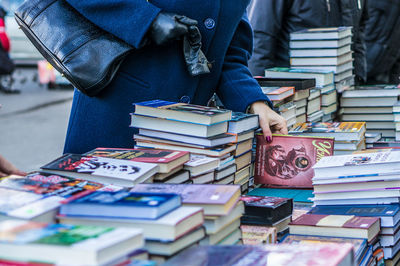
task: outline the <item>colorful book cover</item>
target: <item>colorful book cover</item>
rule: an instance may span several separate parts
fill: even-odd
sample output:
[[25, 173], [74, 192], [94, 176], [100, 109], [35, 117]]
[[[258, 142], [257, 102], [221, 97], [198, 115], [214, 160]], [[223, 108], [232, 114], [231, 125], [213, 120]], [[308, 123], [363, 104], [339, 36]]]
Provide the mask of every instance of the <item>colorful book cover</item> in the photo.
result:
[[73, 197], [78, 197], [82, 195], [86, 195], [88, 192], [104, 188], [104, 185], [99, 183], [84, 180], [53, 174], [41, 172], [33, 172], [24, 177], [15, 175], [0, 179], [0, 187], [10, 188], [18, 190], [27, 191], [31, 192], [45, 196], [58, 196], [66, 198]]
[[139, 178], [143, 175], [155, 169], [158, 169], [158, 165], [149, 163], [145, 163], [101, 157], [84, 156], [77, 154], [66, 154], [61, 157], [40, 168], [47, 170], [52, 170], [65, 171], [66, 173], [78, 173], [86, 175], [109, 177], [113, 178], [122, 179], [135, 180]]
[[275, 187], [279, 186], [283, 187], [312, 188], [312, 179], [314, 175], [313, 165], [323, 157], [333, 155], [334, 143], [334, 138], [328, 138], [297, 136], [274, 135], [272, 143], [268, 143], [261, 134], [256, 136], [257, 142], [255, 168], [255, 182], [259, 184], [265, 184], [266, 186]]
[[9, 213], [25, 205], [32, 203], [41, 199], [45, 197], [44, 196], [24, 191], [20, 191], [12, 189], [2, 188], [0, 188], [0, 213], [4, 214], [9, 215]]
[[117, 159], [128, 160], [137, 162], [152, 163], [167, 163], [171, 162], [188, 154], [188, 152], [182, 151], [163, 150], [153, 149], [133, 149], [111, 148], [97, 148], [82, 155], [86, 156], [103, 157]]
[[360, 132], [365, 129], [365, 122], [335, 122], [331, 123], [325, 122], [320, 122], [316, 123], [301, 123], [295, 124], [291, 130], [291, 133], [295, 134], [310, 133], [347, 133]]
[[350, 215], [329, 215], [309, 214], [305, 214], [290, 223], [290, 225], [314, 226], [347, 228], [351, 228], [368, 229], [373, 225], [378, 222], [379, 224], [379, 218], [375, 217], [362, 217]]
[[219, 185], [187, 184], [136, 184], [131, 190], [131, 192], [144, 192], [167, 193], [174, 193], [180, 195], [182, 199], [182, 203], [191, 204], [225, 204], [230, 201], [232, 197], [238, 196], [240, 192], [240, 186], [224, 185]]
[[296, 203], [312, 204], [311, 198], [313, 198], [313, 190], [311, 189], [296, 189], [276, 188], [255, 188], [246, 195], [251, 196], [270, 196], [275, 197], [288, 198], [292, 199]]
[[241, 225], [240, 227], [242, 234], [242, 240], [244, 245], [257, 245], [272, 244], [276, 243], [277, 239], [277, 231], [275, 227], [260, 226], [252, 225]]

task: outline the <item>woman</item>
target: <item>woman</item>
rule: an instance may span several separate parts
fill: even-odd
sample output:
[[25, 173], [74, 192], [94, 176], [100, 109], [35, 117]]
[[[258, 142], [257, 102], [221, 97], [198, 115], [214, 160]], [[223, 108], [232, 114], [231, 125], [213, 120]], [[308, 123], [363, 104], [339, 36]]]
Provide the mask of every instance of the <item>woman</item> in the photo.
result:
[[[267, 140], [271, 141], [271, 132], [287, 133], [285, 120], [264, 103], [268, 100], [248, 70], [247, 64], [252, 48], [252, 32], [246, 16], [244, 16], [248, 0], [150, 0], [122, 0], [114, 1], [92, 0], [65, 0], [84, 16], [98, 26], [132, 45], [136, 50], [126, 58], [115, 78], [107, 88], [96, 97], [90, 98], [75, 90], [75, 92], [64, 152], [82, 153], [100, 146], [113, 147], [132, 147], [134, 130], [130, 128], [130, 113], [134, 112], [132, 103], [155, 99], [206, 105], [215, 91], [227, 108], [236, 111], [248, 111], [258, 114], [263, 132]], [[188, 70], [183, 53], [183, 37], [193, 32], [193, 27], [197, 27], [201, 35], [202, 44], [201, 49], [210, 64], [210, 73], [192, 76]]]

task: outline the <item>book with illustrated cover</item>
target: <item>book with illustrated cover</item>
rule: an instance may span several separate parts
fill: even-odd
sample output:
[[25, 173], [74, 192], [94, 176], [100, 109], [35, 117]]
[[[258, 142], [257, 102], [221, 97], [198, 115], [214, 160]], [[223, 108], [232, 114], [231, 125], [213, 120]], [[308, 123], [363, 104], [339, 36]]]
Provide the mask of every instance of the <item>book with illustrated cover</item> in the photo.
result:
[[365, 239], [369, 242], [376, 238], [380, 230], [380, 219], [376, 217], [363, 217], [351, 215], [330, 215], [308, 214], [304, 214], [295, 220], [294, 220], [289, 224], [290, 234], [310, 235], [319, 236], [344, 237], [357, 238], [361, 238]]
[[0, 187], [10, 188], [13, 189], [31, 192], [45, 196], [59, 196], [65, 198], [73, 197], [76, 198], [85, 195], [89, 192], [105, 188], [103, 184], [85, 180], [72, 178], [70, 177], [42, 172], [34, 172], [24, 176], [26, 177], [13, 175], [0, 179]]
[[221, 185], [199, 184], [137, 184], [130, 190], [133, 192], [143, 192], [166, 193], [174, 193], [180, 195], [182, 199], [182, 205], [191, 206], [203, 207], [205, 215], [226, 215], [236, 204], [240, 196], [240, 186], [232, 185]]
[[41, 167], [43, 171], [54, 174], [59, 174], [73, 177], [91, 181], [116, 185], [129, 187], [137, 183], [144, 182], [157, 173], [159, 168], [157, 164], [146, 163], [124, 160], [101, 157], [84, 156], [77, 154], [64, 154], [64, 155]]
[[353, 246], [347, 243], [345, 244], [330, 243], [320, 245], [304, 244], [300, 245], [292, 244], [268, 245], [256, 246], [244, 245], [222, 246], [196, 246], [182, 252], [166, 262], [163, 266], [188, 265], [193, 265], [193, 261], [197, 262], [196, 265], [242, 266], [259, 266], [272, 265], [277, 266], [294, 265], [292, 266], [308, 265], [323, 266], [354, 265], [353, 250]]
[[104, 157], [109, 158], [126, 160], [138, 162], [159, 164], [159, 173], [167, 173], [172, 169], [181, 165], [189, 160], [189, 152], [181, 151], [168, 150], [148, 149], [133, 149], [111, 148], [97, 148], [82, 155], [87, 156]]
[[262, 134], [256, 136], [257, 142], [255, 168], [255, 182], [259, 184], [263, 184], [270, 187], [285, 187], [308, 188], [312, 188], [312, 180], [314, 173], [312, 166], [322, 158], [333, 154], [334, 144], [333, 138], [312, 137], [280, 135], [273, 135], [273, 141], [269, 144], [264, 138]]
[[139, 248], [143, 247], [143, 237], [140, 229], [130, 228], [120, 228], [93, 226], [81, 226], [57, 224], [51, 224], [11, 220], [0, 221], [0, 257], [5, 258], [11, 258], [17, 261], [38, 261], [61, 265], [105, 265]]
[[334, 137], [336, 141], [343, 141], [360, 140], [364, 134], [366, 130], [366, 122], [335, 122], [331, 123], [325, 122], [319, 122], [317, 123], [301, 123], [295, 124], [292, 128], [289, 133], [295, 135], [320, 136], [330, 137]]
[[173, 194], [149, 193], [137, 193], [124, 191], [114, 192], [106, 192], [101, 191], [97, 192], [94, 192], [86, 196], [70, 201], [66, 204], [63, 204], [60, 209], [60, 215], [85, 216], [124, 218], [138, 218], [155, 219], [174, 209], [178, 208], [181, 204], [180, 196]]
[[180, 121], [196, 123], [208, 125], [230, 120], [231, 118], [231, 110], [219, 109], [214, 107], [210, 107], [190, 104], [186, 103], [179, 103], [171, 102], [160, 100], [153, 100], [151, 101], [142, 102], [138, 103], [134, 103], [135, 109], [135, 114], [140, 115], [150, 116]]

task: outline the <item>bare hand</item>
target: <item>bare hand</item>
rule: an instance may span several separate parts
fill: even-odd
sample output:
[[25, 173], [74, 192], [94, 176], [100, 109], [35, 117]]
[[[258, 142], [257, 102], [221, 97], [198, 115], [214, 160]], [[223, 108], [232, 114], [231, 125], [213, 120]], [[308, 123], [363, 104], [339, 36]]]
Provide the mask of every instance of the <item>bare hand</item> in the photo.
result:
[[286, 120], [281, 116], [271, 109], [268, 105], [263, 102], [256, 102], [251, 105], [250, 112], [254, 114], [258, 114], [259, 118], [259, 123], [261, 128], [263, 132], [264, 137], [268, 142], [272, 142], [272, 133], [284, 134], [284, 135], [288, 134], [287, 126], [286, 124]]
[[7, 176], [12, 174], [24, 176], [26, 173], [22, 171], [19, 170], [2, 156], [0, 154], [0, 177], [2, 177]]

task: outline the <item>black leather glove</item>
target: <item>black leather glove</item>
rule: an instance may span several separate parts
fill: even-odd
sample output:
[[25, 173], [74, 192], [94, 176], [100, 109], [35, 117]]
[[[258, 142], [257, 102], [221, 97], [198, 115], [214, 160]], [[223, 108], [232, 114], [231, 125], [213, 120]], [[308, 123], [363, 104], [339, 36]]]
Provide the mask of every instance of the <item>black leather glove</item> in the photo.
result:
[[159, 14], [153, 22], [150, 28], [150, 38], [154, 43], [158, 45], [162, 45], [174, 40], [178, 39], [189, 32], [189, 26], [197, 26], [197, 21], [182, 15], [173, 14], [164, 12], [160, 12]]
[[208, 61], [201, 49], [201, 35], [199, 29], [195, 26], [189, 26], [189, 33], [184, 36], [184, 40], [183, 49], [185, 60], [189, 73], [193, 76], [197, 76], [197, 75], [209, 73], [211, 64]]

